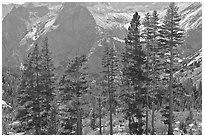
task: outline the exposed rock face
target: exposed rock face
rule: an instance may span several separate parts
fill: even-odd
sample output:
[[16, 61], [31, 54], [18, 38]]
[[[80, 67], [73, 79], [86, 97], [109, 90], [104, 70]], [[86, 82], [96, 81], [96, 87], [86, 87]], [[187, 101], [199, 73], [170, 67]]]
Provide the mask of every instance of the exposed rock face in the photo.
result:
[[[49, 10], [44, 6], [39, 6], [35, 7], [33, 4], [29, 4], [15, 8], [9, 14], [3, 21], [3, 36], [2, 34], [3, 42], [3, 64], [7, 64], [9, 61], [13, 60], [13, 56], [11, 56], [14, 52], [18, 54], [18, 59], [23, 60], [25, 52], [29, 49], [32, 44], [34, 37], [30, 35], [37, 35], [37, 41], [41, 43], [43, 39], [38, 37], [44, 37], [45, 34], [48, 38], [51, 50], [53, 53], [54, 61], [57, 65], [61, 61], [62, 61], [68, 57], [72, 57], [78, 54], [88, 54], [97, 36], [96, 31], [96, 25], [95, 21], [93, 17], [87, 8], [75, 3], [64, 3], [63, 8], [58, 15], [54, 21], [53, 26], [56, 26], [56, 29], [48, 31], [45, 33], [39, 33], [40, 31], [42, 32], [46, 29], [44, 24], [50, 19], [47, 14]], [[28, 31], [27, 29], [28, 23], [30, 26]], [[36, 20], [37, 24], [32, 22]], [[33, 23], [35, 25], [32, 27]]]
[[189, 6], [181, 11], [182, 18], [181, 25], [186, 32], [185, 31], [184, 45], [180, 48], [182, 48], [185, 56], [193, 53], [197, 50], [201, 48], [202, 48], [202, 3], [196, 2], [189, 5]]
[[13, 8], [13, 7], [17, 7], [19, 5], [14, 4], [10, 4], [6, 5], [7, 4], [2, 4], [2, 20], [6, 15], [7, 17], [8, 12], [9, 14], [10, 12]]
[[19, 43], [24, 36], [27, 32], [26, 27], [26, 21], [28, 21], [29, 17], [29, 11], [27, 8], [23, 7], [17, 7], [19, 8], [14, 7], [11, 11], [4, 19], [2, 22], [2, 58], [2, 62], [3, 64], [7, 64], [8, 63], [10, 58], [12, 57], [13, 53], [17, 48], [19, 44]]
[[68, 56], [74, 56], [77, 54], [88, 54], [95, 41], [97, 37], [96, 30], [96, 24], [94, 19], [86, 7], [81, 6], [75, 3], [65, 3], [54, 24], [55, 26], [60, 25], [57, 29], [50, 32], [46, 34], [48, 37], [49, 43], [52, 51], [55, 57], [55, 61], [62, 61]]

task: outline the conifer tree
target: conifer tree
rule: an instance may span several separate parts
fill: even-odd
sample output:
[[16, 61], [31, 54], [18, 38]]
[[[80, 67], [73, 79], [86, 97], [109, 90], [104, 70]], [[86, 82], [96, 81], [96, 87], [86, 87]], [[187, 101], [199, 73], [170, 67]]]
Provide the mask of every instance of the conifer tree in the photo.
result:
[[[160, 58], [157, 56], [155, 55], [159, 55], [157, 53], [159, 52], [158, 47], [158, 38], [159, 34], [158, 36], [159, 26], [159, 20], [158, 16], [157, 11], [153, 11], [153, 12], [150, 18], [151, 32], [151, 42], [152, 46], [151, 51], [153, 54], [152, 56], [153, 60], [152, 65], [151, 63], [153, 73], [152, 76], [152, 83], [154, 87], [153, 90], [153, 97], [157, 98], [156, 97], [155, 93], [156, 94], [158, 93], [156, 93], [158, 86], [156, 85], [159, 85], [161, 80], [159, 79], [160, 73], [159, 75], [160, 69], [159, 71], [158, 65], [160, 62]], [[156, 102], [154, 98], [151, 102], [152, 102], [152, 129], [151, 134], [154, 134], [154, 114], [155, 102]]]
[[43, 119], [42, 122], [44, 123], [43, 126], [46, 127], [48, 134], [56, 134], [56, 118], [54, 114], [54, 113], [56, 106], [55, 107], [56, 103], [52, 101], [54, 101], [55, 93], [55, 87], [56, 87], [54, 71], [54, 67], [51, 56], [51, 52], [49, 51], [48, 38], [46, 37], [42, 46], [41, 55], [41, 60], [42, 58], [41, 64], [41, 68], [42, 76], [41, 74], [42, 79], [41, 79], [43, 87], [41, 88], [44, 88], [40, 91], [42, 92], [41, 99], [42, 97], [41, 105], [41, 109], [45, 110], [44, 111], [44, 113], [42, 115]]
[[25, 131], [30, 132], [29, 130], [34, 129], [36, 130], [31, 134], [49, 134], [51, 125], [50, 124], [50, 123], [56, 121], [53, 119], [51, 119], [51, 103], [53, 100], [55, 90], [54, 67], [54, 66], [51, 59], [47, 41], [47, 37], [42, 45], [42, 49], [40, 52], [39, 46], [36, 44], [33, 50], [28, 56], [24, 64], [22, 78], [18, 95], [18, 104], [19, 110], [16, 119], [20, 121], [22, 124], [23, 128]]
[[[26, 132], [26, 134], [30, 134], [28, 133], [31, 132], [31, 134], [35, 134], [37, 135], [41, 134], [41, 123], [40, 110], [41, 112], [40, 105], [40, 89], [42, 85], [41, 84], [39, 80], [40, 80], [40, 69], [39, 60], [40, 62], [39, 49], [37, 44], [36, 44], [32, 53], [29, 55], [24, 64], [25, 69], [24, 70], [22, 76], [22, 78], [18, 95], [17, 100], [18, 98], [18, 113], [16, 117], [17, 120], [21, 122], [21, 130]], [[33, 132], [30, 130], [34, 130]]]
[[[118, 60], [115, 52], [113, 47], [109, 47], [108, 45], [109, 44], [105, 45], [105, 49], [102, 61], [103, 69], [103, 73], [107, 82], [107, 88], [109, 100], [110, 119], [110, 135], [113, 135], [112, 116], [113, 112], [114, 97], [114, 93], [116, 90], [116, 82], [115, 84], [116, 75], [118, 67]], [[111, 38], [107, 38], [107, 42], [109, 43], [111, 42]]]
[[[133, 15], [133, 18], [130, 24], [132, 25], [128, 28], [129, 32], [126, 39], [125, 40], [126, 45], [125, 50], [123, 53], [123, 58], [124, 67], [125, 71], [124, 75], [128, 82], [130, 86], [130, 92], [126, 94], [127, 98], [128, 109], [127, 112], [127, 116], [129, 120], [129, 126], [130, 134], [142, 134], [143, 132], [143, 127], [144, 123], [142, 119], [144, 116], [143, 112], [143, 108], [146, 104], [145, 100], [145, 96], [146, 92], [144, 86], [144, 84], [147, 79], [146, 75], [143, 69], [145, 66], [145, 56], [146, 58], [144, 51], [143, 51], [140, 39], [140, 28], [139, 30], [140, 24], [140, 17], [137, 12]], [[124, 63], [126, 60], [128, 62]]]
[[[60, 86], [59, 90], [60, 90], [61, 102], [60, 111], [59, 109], [60, 120], [63, 122], [60, 124], [61, 128], [61, 134], [74, 134], [81, 135], [82, 133], [82, 111], [83, 99], [82, 101], [83, 96], [87, 91], [87, 86], [86, 75], [83, 71], [83, 65], [85, 61], [86, 63], [86, 57], [87, 56], [83, 55], [79, 57], [76, 57], [70, 62], [61, 79], [59, 84]], [[74, 126], [76, 123], [76, 127]]]
[[[145, 40], [146, 51], [147, 53], [146, 52], [147, 56], [147, 67], [146, 65], [147, 71], [147, 77], [150, 78], [149, 76], [150, 71], [149, 67], [151, 66], [149, 65], [150, 59], [150, 42], [151, 38], [150, 25], [150, 16], [149, 12], [145, 14], [145, 19], [143, 23], [143, 24], [145, 28], [143, 34], [143, 36]], [[146, 97], [146, 125], [145, 134], [148, 135], [148, 111], [149, 99], [148, 95], [149, 96], [148, 92], [149, 90], [149, 86], [150, 82], [147, 82], [147, 86], [146, 84], [147, 87], [146, 92], [147, 90]]]
[[144, 37], [144, 41], [141, 42], [144, 43], [146, 48], [147, 60], [146, 64], [147, 76], [149, 80], [147, 82], [147, 90], [146, 99], [147, 103], [146, 108], [147, 106], [146, 113], [146, 135], [148, 132], [148, 126], [147, 128], [148, 122], [148, 109], [149, 101], [150, 99], [152, 103], [151, 108], [152, 106], [152, 129], [151, 134], [154, 134], [154, 107], [156, 99], [157, 90], [161, 80], [159, 79], [159, 75], [160, 71], [158, 66], [160, 63], [161, 58], [158, 58], [158, 37], [159, 25], [158, 20], [159, 22], [157, 11], [153, 11], [152, 15], [149, 14], [149, 11], [146, 15], [145, 13], [145, 18], [143, 23], [144, 27], [144, 28], [142, 35], [143, 39]]
[[[176, 46], [181, 45], [183, 41], [182, 38], [183, 34], [183, 30], [180, 27], [179, 22], [181, 19], [178, 13], [178, 7], [174, 4], [176, 3], [171, 3], [168, 8], [167, 11], [166, 15], [165, 15], [163, 23], [161, 27], [160, 36], [161, 37], [160, 41], [161, 47], [162, 45], [164, 55], [167, 60], [166, 61], [167, 65], [164, 66], [169, 70], [167, 70], [165, 71], [170, 73], [169, 78], [169, 115], [168, 126], [168, 134], [172, 135], [173, 133], [172, 122], [173, 124], [173, 104], [172, 99], [173, 101], [172, 86], [173, 80], [174, 64], [176, 59], [176, 55], [179, 55], [175, 52], [176, 50]], [[169, 64], [168, 61], [168, 60], [170, 60]], [[170, 53], [170, 58], [169, 56]]]

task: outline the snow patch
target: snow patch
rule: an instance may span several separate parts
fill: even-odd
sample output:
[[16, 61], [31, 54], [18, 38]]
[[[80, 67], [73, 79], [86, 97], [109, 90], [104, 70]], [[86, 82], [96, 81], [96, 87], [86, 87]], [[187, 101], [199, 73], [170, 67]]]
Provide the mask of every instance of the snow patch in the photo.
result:
[[55, 22], [56, 18], [49, 20], [45, 25], [45, 29], [52, 26]]
[[113, 37], [113, 39], [122, 43], [125, 43], [125, 40], [120, 39], [117, 37]]

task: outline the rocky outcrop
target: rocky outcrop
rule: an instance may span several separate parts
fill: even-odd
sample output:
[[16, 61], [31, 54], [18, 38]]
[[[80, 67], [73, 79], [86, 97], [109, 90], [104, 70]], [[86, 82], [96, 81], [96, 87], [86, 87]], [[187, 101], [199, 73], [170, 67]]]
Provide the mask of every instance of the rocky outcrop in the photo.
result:
[[[181, 25], [185, 32], [184, 44], [181, 49], [183, 49], [184, 55], [185, 56], [187, 56], [194, 53], [194, 52], [202, 47], [202, 3], [198, 2], [193, 2], [195, 3], [192, 3], [187, 7], [181, 11], [182, 20], [181, 21]], [[189, 50], [190, 49], [186, 47], [189, 46], [193, 49]], [[186, 49], [188, 50], [185, 50]]]
[[3, 28], [2, 26], [2, 63], [5, 64], [9, 63], [9, 61], [11, 61], [12, 56], [19, 45], [19, 43], [23, 37], [24, 37], [27, 32], [26, 27], [26, 22], [28, 21], [29, 17], [29, 10], [25, 7], [17, 7], [19, 8], [14, 7], [10, 13], [3, 19], [2, 24]]
[[[64, 8], [57, 14], [57, 18], [55, 17], [49, 18], [47, 14], [49, 13], [48, 7], [42, 6], [38, 6], [31, 4], [24, 5], [17, 8], [13, 8], [13, 10], [4, 18], [3, 23], [2, 37], [3, 55], [3, 64], [6, 65], [14, 59], [23, 61], [23, 57], [26, 51], [28, 51], [31, 47], [33, 40], [28, 43], [25, 41], [32, 39], [36, 39], [37, 37], [37, 42], [41, 43], [44, 36], [47, 36], [49, 41], [50, 47], [54, 57], [54, 61], [57, 65], [61, 61], [62, 61], [68, 57], [72, 57], [78, 54], [88, 54], [97, 36], [96, 29], [96, 25], [95, 21], [93, 17], [87, 8], [76, 3], [64, 3], [62, 7]], [[43, 22], [48, 22], [53, 19], [54, 23], [52, 23], [51, 30], [47, 31], [43, 31], [48, 28], [43, 28]], [[35, 32], [36, 38], [30, 37], [32, 38], [26, 38], [29, 36]], [[27, 30], [28, 23], [33, 30]], [[16, 59], [16, 55], [21, 57]], [[52, 26], [55, 26], [55, 29], [52, 29]], [[32, 23], [34, 26], [32, 27]]]
[[50, 45], [51, 50], [53, 53], [55, 62], [58, 63], [56, 62], [62, 61], [68, 57], [72, 57], [76, 55], [77, 54], [88, 54], [96, 39], [97, 38], [96, 29], [95, 30], [96, 25], [95, 21], [93, 17], [87, 8], [80, 5], [76, 3], [63, 3], [63, 8], [60, 12], [54, 24], [52, 25], [56, 26], [60, 25], [59, 26], [58, 28], [52, 31], [47, 33], [46, 35], [48, 38], [48, 42]]

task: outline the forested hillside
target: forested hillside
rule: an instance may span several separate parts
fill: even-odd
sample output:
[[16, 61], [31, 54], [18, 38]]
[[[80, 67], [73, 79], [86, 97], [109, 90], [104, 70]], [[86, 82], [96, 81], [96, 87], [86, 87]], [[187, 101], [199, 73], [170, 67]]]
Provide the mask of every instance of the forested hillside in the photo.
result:
[[7, 135], [202, 135], [202, 17], [202, 3], [152, 3], [148, 2], [140, 3], [104, 3], [100, 2], [92, 3], [40, 3], [27, 3], [20, 5], [4, 5], [5, 11], [2, 18], [2, 103], [2, 134]]

